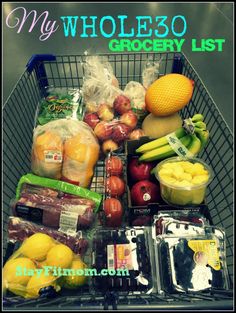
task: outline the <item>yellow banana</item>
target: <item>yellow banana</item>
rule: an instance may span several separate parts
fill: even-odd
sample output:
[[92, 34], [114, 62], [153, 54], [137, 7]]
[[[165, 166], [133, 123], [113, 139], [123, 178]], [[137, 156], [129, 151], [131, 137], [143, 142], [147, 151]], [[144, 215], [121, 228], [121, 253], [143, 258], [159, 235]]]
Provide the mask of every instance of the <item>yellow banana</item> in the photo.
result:
[[[168, 143], [167, 145], [154, 149], [143, 154], [139, 159], [141, 161], [145, 161], [147, 162], [157, 160], [164, 159], [168, 157], [176, 155], [175, 151], [172, 148]], [[187, 147], [188, 149], [188, 146], [191, 142], [191, 135], [187, 135], [181, 138], [180, 139], [181, 143]]]
[[[151, 151], [157, 148], [164, 146], [168, 144], [168, 141], [166, 137], [165, 136], [160, 138], [159, 138], [145, 144], [144, 144], [137, 149], [136, 148], [136, 153], [147, 153], [145, 152]], [[175, 132], [176, 137], [180, 139], [181, 138], [183, 138], [186, 134], [185, 130], [182, 127], [178, 129]]]
[[188, 147], [187, 147], [189, 151], [194, 155], [192, 156], [195, 156], [200, 152], [201, 148], [202, 145], [200, 140], [196, 135], [192, 135], [191, 141]]
[[196, 130], [196, 135], [197, 135], [201, 142], [201, 151], [204, 148], [208, 141], [209, 137], [209, 131], [207, 130], [199, 130], [201, 129], [197, 130], [199, 129]]

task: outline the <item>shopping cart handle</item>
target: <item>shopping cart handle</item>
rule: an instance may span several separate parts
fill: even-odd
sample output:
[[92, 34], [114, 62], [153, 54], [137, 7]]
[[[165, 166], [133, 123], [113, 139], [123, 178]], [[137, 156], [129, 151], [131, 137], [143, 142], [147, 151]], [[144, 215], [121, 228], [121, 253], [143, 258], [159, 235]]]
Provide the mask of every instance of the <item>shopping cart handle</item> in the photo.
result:
[[56, 60], [56, 56], [51, 54], [34, 54], [30, 59], [26, 65], [27, 71], [30, 73], [34, 70], [36, 65], [40, 62], [45, 61], [54, 61]]

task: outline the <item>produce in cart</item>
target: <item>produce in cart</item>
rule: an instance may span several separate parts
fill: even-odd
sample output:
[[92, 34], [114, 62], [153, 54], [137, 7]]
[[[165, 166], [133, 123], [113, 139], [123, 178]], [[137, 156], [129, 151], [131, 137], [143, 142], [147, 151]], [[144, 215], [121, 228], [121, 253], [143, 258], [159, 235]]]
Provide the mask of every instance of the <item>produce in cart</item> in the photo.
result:
[[209, 132], [206, 128], [206, 125], [203, 121], [204, 117], [200, 114], [196, 114], [191, 118], [183, 120], [183, 127], [179, 128], [174, 132], [162, 137], [142, 145], [137, 149], [136, 148], [136, 153], [142, 153], [142, 155], [139, 159], [140, 161], [151, 162], [149, 161], [161, 160], [166, 158], [177, 154], [183, 157], [193, 157], [200, 153], [207, 143], [209, 138]]
[[38, 126], [34, 131], [32, 153], [32, 169], [33, 173], [39, 176], [64, 180], [85, 187], [89, 187], [93, 174], [93, 169], [99, 157], [99, 145], [95, 136], [91, 128], [85, 123], [81, 121], [61, 119], [62, 120], [53, 121], [42, 126]]
[[142, 125], [142, 129], [145, 135], [149, 137], [150, 138], [160, 138], [173, 132], [182, 127], [182, 120], [178, 113], [175, 113], [171, 115], [167, 116], [161, 116], [163, 117], [156, 116], [151, 113], [147, 115], [143, 121]]
[[[35, 233], [35, 234], [27, 238], [22, 244], [7, 261], [3, 268], [3, 284], [5, 288], [5, 292], [9, 291], [16, 295], [19, 295], [25, 298], [30, 299], [38, 298], [43, 292], [47, 292], [45, 287], [50, 287], [56, 292], [60, 291], [62, 287], [66, 287], [66, 284], [62, 284], [61, 276], [65, 276], [64, 271], [76, 268], [75, 263], [80, 257], [74, 254], [72, 250], [67, 246], [58, 242], [51, 237], [43, 233]], [[87, 282], [85, 281], [78, 283], [74, 281], [74, 287], [79, 287]], [[88, 267], [84, 265], [83, 268]]]
[[119, 83], [114, 75], [113, 70], [111, 64], [98, 56], [87, 56], [84, 63], [82, 64], [84, 71], [84, 80], [82, 88], [82, 93], [84, 102], [88, 112], [97, 112], [100, 105], [104, 103], [108, 105], [109, 107], [113, 108], [113, 102], [116, 96], [123, 92], [119, 89]]
[[194, 81], [183, 75], [179, 74], [171, 73], [172, 74], [167, 74], [159, 78], [149, 86], [146, 92], [145, 99], [146, 107], [148, 111], [156, 116], [168, 116], [173, 114], [179, 111], [188, 104], [191, 99], [193, 93], [194, 85]]
[[51, 87], [46, 89], [47, 96], [40, 101], [39, 107], [39, 111], [37, 115], [37, 124], [42, 125], [54, 120], [62, 119], [67, 118], [71, 118], [81, 120], [82, 118], [81, 103], [82, 99], [80, 89], [55, 88]]
[[210, 167], [204, 162], [200, 159], [185, 159], [178, 157], [174, 157], [172, 158], [168, 158], [157, 165], [157, 167], [153, 169], [153, 172], [160, 183], [161, 191], [161, 195], [164, 201], [171, 204], [176, 205], [197, 205], [201, 204], [204, 200], [206, 192], [206, 188], [212, 180], [213, 176], [213, 173]]

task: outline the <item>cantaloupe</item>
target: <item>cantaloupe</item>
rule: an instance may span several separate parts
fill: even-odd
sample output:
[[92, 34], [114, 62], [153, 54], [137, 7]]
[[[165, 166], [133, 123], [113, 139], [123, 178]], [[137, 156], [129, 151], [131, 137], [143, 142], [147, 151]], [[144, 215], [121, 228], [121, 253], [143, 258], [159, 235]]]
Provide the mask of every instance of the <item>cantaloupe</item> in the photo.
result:
[[182, 126], [182, 120], [178, 113], [176, 113], [172, 115], [161, 117], [154, 116], [151, 112], [144, 120], [142, 124], [142, 128], [146, 136], [150, 137], [151, 138], [159, 138], [164, 136], [174, 131]]

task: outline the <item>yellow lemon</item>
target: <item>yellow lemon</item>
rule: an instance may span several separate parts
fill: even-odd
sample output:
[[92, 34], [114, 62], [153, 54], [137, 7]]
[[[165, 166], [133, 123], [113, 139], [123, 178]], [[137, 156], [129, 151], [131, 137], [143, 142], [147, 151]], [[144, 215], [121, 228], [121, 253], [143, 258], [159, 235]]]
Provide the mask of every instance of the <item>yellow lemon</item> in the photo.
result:
[[26, 297], [29, 298], [35, 298], [39, 297], [39, 293], [40, 289], [45, 287], [52, 286], [53, 286], [56, 291], [59, 291], [60, 289], [59, 285], [56, 283], [57, 277], [50, 275], [45, 275], [45, 272], [44, 272], [40, 275], [35, 275], [31, 277], [27, 285], [26, 290], [27, 294]]
[[191, 98], [193, 93], [193, 81], [192, 81], [184, 75], [171, 73], [173, 74], [168, 74], [158, 79], [147, 89], [145, 97], [145, 101], [147, 109], [151, 113], [156, 116], [166, 116], [171, 115], [181, 110], [185, 106], [187, 105]]
[[8, 286], [7, 285], [12, 283], [22, 285], [26, 285], [31, 277], [27, 275], [23, 275], [24, 273], [24, 268], [27, 274], [28, 270], [33, 270], [37, 269], [33, 261], [27, 258], [23, 257], [19, 257], [19, 258], [12, 259], [8, 261], [5, 265], [3, 269], [3, 279], [4, 285]]
[[25, 256], [33, 260], [35, 260], [40, 261], [45, 259], [48, 252], [55, 244], [53, 239], [49, 236], [45, 234], [41, 233], [37, 233], [26, 239], [26, 240], [23, 244], [20, 249], [20, 252]]
[[[75, 275], [71, 275], [65, 276], [63, 278], [63, 287], [70, 289], [74, 289], [79, 287], [85, 284], [87, 281], [88, 276], [82, 275], [80, 274], [83, 274], [83, 270], [88, 267], [87, 266], [81, 259], [74, 259], [70, 268], [75, 271]], [[76, 276], [76, 272], [77, 270], [77, 274]]]
[[51, 248], [47, 255], [46, 262], [48, 266], [54, 266], [64, 268], [70, 268], [73, 258], [73, 253], [71, 249], [65, 245], [61, 244], [57, 244], [59, 245], [55, 245], [52, 249]]

